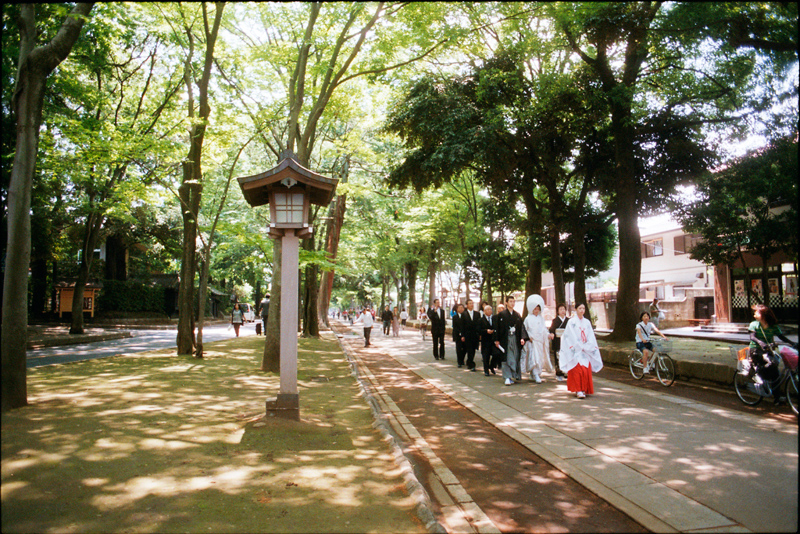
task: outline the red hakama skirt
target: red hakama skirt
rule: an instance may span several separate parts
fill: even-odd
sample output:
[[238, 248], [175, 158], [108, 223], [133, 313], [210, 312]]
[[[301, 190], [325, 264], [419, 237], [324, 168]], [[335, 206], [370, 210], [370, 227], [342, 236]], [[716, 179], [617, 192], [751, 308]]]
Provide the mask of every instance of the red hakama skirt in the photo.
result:
[[582, 391], [587, 394], [594, 394], [591, 367], [591, 363], [587, 368], [579, 364], [568, 371], [567, 378], [567, 387], [569, 392], [577, 392]]

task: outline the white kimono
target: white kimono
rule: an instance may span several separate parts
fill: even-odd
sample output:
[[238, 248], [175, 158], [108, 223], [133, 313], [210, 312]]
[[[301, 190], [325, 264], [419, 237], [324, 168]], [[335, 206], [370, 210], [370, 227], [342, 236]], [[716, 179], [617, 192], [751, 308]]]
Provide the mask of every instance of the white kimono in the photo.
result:
[[532, 371], [538, 375], [544, 370], [551, 372], [556, 372], [549, 358], [550, 348], [549, 331], [546, 326], [541, 313], [538, 315], [529, 314], [524, 321], [524, 325], [529, 341], [526, 342], [525, 349], [521, 361], [521, 370], [524, 374]]
[[561, 339], [561, 349], [559, 353], [559, 366], [565, 373], [579, 364], [587, 368], [591, 362], [591, 372], [599, 372], [603, 366], [600, 351], [590, 321], [585, 318], [579, 320], [577, 316], [570, 318]]

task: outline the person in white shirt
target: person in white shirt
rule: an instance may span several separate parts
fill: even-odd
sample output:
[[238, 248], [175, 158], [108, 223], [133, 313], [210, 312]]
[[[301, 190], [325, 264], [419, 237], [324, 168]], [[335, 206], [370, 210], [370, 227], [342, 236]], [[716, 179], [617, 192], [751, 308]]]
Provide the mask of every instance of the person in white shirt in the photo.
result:
[[364, 308], [361, 313], [356, 320], [355, 323], [361, 322], [363, 324], [365, 343], [365, 347], [371, 346], [370, 339], [371, 330], [373, 326], [374, 319], [372, 313], [366, 308]]
[[647, 366], [647, 362], [654, 349], [651, 340], [651, 336], [653, 332], [661, 336], [662, 338], [667, 339], [665, 335], [659, 330], [654, 322], [650, 322], [650, 314], [645, 311], [640, 316], [640, 321], [636, 326], [636, 348], [643, 353], [642, 363], [645, 373], [649, 373]]
[[564, 333], [561, 339], [560, 366], [562, 370], [567, 372], [567, 390], [575, 393], [577, 398], [582, 399], [588, 394], [594, 394], [592, 372], [597, 373], [602, 369], [603, 365], [597, 341], [590, 321], [584, 317], [586, 308], [585, 304], [579, 304], [576, 309], [576, 316], [570, 319], [566, 326]]
[[407, 312], [405, 308], [404, 307], [400, 314], [401, 325], [400, 330], [403, 331], [406, 325], [407, 319], [409, 318], [409, 314]]

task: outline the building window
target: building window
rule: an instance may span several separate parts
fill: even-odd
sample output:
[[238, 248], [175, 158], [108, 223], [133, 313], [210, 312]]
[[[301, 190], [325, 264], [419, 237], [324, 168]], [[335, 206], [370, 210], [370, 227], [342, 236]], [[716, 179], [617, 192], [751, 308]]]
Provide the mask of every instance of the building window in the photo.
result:
[[662, 237], [657, 239], [642, 242], [643, 252], [642, 256], [646, 258], [650, 257], [661, 256], [663, 255], [663, 241]]
[[674, 237], [674, 254], [677, 255], [690, 253], [694, 247], [702, 238], [697, 234], [685, 234]]

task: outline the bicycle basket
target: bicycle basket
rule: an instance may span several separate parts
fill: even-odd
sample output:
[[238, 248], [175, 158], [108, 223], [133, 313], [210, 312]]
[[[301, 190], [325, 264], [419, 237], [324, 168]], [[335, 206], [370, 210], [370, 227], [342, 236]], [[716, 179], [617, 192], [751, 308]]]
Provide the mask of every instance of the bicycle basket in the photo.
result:
[[672, 350], [672, 340], [666, 340], [662, 338], [651, 338], [652, 343], [655, 351], [663, 353], [670, 353]]
[[729, 349], [732, 355], [737, 361], [737, 371], [748, 371], [750, 368], [749, 351], [749, 347], [729, 346]]

